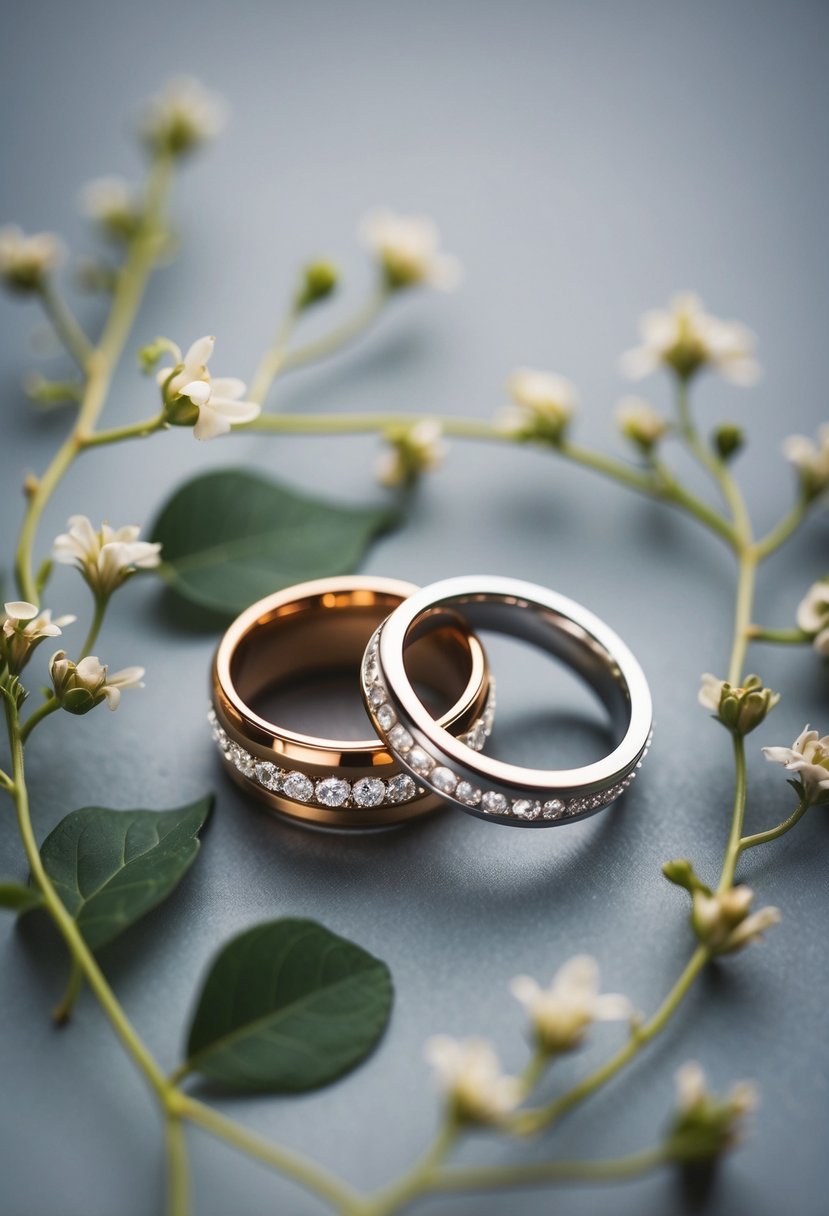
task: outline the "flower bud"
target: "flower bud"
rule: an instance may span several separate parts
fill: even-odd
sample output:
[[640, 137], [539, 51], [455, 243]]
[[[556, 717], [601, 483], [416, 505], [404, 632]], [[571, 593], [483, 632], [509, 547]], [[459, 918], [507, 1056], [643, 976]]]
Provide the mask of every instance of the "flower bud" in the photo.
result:
[[84, 715], [105, 700], [112, 711], [118, 707], [122, 688], [143, 688], [144, 668], [131, 667], [109, 675], [107, 666], [102, 664], [96, 656], [88, 656], [76, 663], [68, 659], [64, 651], [58, 651], [51, 659], [49, 669], [54, 695], [64, 710], [76, 715]]
[[13, 675], [21, 672], [28, 662], [37, 646], [45, 639], [60, 636], [64, 627], [74, 622], [76, 618], [70, 615], [60, 617], [53, 621], [50, 610], [39, 610], [37, 606], [24, 601], [12, 601], [4, 604], [4, 611], [0, 616], [0, 660]]
[[735, 424], [725, 423], [717, 427], [712, 436], [713, 447], [723, 461], [728, 461], [732, 458], [742, 449], [745, 439], [744, 430]]
[[206, 91], [196, 79], [180, 78], [169, 82], [163, 91], [149, 100], [139, 128], [143, 141], [152, 155], [164, 155], [178, 159], [196, 150], [203, 144], [218, 135], [224, 125], [224, 105], [220, 100]]
[[698, 877], [690, 860], [684, 859], [676, 859], [664, 863], [662, 867], [663, 875], [672, 883], [683, 888], [691, 893], [698, 889], [709, 890]]
[[39, 290], [61, 259], [62, 247], [57, 237], [50, 233], [42, 233], [28, 236], [17, 226], [9, 225], [0, 229], [0, 280], [9, 290], [21, 294], [28, 294]]
[[302, 311], [330, 296], [337, 288], [340, 277], [338, 268], [330, 261], [318, 260], [308, 264], [303, 270], [301, 282], [296, 297], [296, 307], [298, 311]]
[[689, 1062], [677, 1072], [678, 1109], [666, 1138], [667, 1155], [675, 1162], [685, 1164], [710, 1160], [717, 1157], [737, 1144], [743, 1135], [746, 1116], [756, 1108], [758, 1101], [757, 1089], [746, 1081], [734, 1086], [728, 1095], [719, 1097], [707, 1090], [704, 1075], [697, 1063]]
[[144, 218], [144, 210], [128, 184], [120, 178], [110, 177], [93, 180], [85, 188], [82, 195], [83, 210], [98, 227], [104, 236], [116, 243], [127, 243], [135, 237], [141, 228]]
[[578, 402], [578, 393], [572, 382], [560, 375], [527, 368], [515, 370], [509, 379], [507, 387], [514, 404], [504, 415], [503, 424], [514, 433], [517, 438], [559, 446], [563, 443]]
[[750, 914], [754, 893], [748, 886], [741, 885], [716, 893], [709, 893], [703, 888], [696, 889], [692, 896], [691, 925], [698, 939], [714, 955], [733, 953], [760, 938], [766, 929], [779, 922], [780, 914], [777, 908], [769, 906]]
[[616, 413], [617, 422], [622, 435], [632, 443], [646, 456], [650, 455], [669, 430], [667, 419], [646, 400], [636, 397], [625, 397], [619, 404]]
[[384, 435], [389, 449], [379, 458], [377, 472], [380, 483], [390, 488], [404, 487], [409, 488], [414, 486], [425, 472], [432, 471], [439, 467], [445, 454], [445, 445], [441, 439], [442, 432], [439, 423], [428, 418], [412, 426], [390, 430]]
[[736, 735], [744, 736], [756, 728], [780, 700], [780, 696], [764, 686], [760, 677], [756, 675], [748, 676], [743, 687], [735, 687], [707, 672], [702, 678], [702, 684], [699, 695], [699, 702], [703, 707], [711, 709], [718, 720]]

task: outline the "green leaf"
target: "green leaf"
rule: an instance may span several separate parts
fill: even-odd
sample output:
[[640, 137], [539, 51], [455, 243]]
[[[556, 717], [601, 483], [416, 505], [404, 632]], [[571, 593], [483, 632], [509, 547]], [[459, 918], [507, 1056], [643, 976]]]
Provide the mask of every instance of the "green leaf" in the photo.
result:
[[236, 614], [251, 603], [279, 589], [306, 580], [351, 572], [357, 567], [372, 538], [395, 522], [398, 513], [386, 506], [355, 507], [304, 496], [259, 475], [232, 469], [202, 474], [181, 486], [163, 507], [153, 529], [153, 539], [162, 543], [161, 574], [179, 596], [206, 609], [224, 614]]
[[57, 825], [44, 842], [41, 851], [42, 862], [61, 899], [76, 922], [88, 945], [95, 950], [112, 940], [170, 894], [194, 860], [200, 845], [198, 833], [211, 811], [212, 795], [185, 807], [163, 812], [144, 810], [117, 811], [93, 806], [72, 812]]
[[300, 1092], [326, 1084], [356, 1066], [373, 1050], [389, 1020], [393, 988], [387, 966], [359, 947], [307, 919], [283, 919], [256, 926], [229, 941], [215, 959], [205, 980], [189, 1035], [184, 1072], [196, 1072], [244, 1092]]
[[42, 904], [42, 896], [36, 888], [18, 883], [12, 880], [0, 880], [0, 908], [5, 908], [22, 914]]

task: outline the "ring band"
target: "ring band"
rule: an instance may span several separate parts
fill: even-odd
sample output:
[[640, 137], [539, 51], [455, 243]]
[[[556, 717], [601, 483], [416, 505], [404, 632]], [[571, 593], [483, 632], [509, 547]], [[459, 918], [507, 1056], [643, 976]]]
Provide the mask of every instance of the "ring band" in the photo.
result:
[[[614, 801], [629, 786], [648, 749], [652, 731], [652, 704], [647, 680], [637, 660], [618, 636], [592, 613], [567, 598], [530, 583], [500, 577], [472, 576], [445, 580], [416, 592], [391, 613], [368, 645], [362, 671], [364, 697], [375, 727], [405, 770], [446, 801], [467, 812], [505, 824], [534, 827], [551, 826], [593, 814]], [[529, 641], [563, 661], [591, 686], [607, 708], [620, 740], [605, 759], [577, 768], [558, 770], [525, 769], [478, 754], [438, 726], [422, 706], [407, 669], [409, 644], [423, 637], [447, 607], [461, 613], [471, 629], [489, 629]]]
[[[348, 576], [313, 581], [283, 590], [251, 606], [234, 621], [220, 642], [213, 662], [211, 724], [226, 769], [238, 784], [286, 816], [331, 827], [373, 827], [397, 822], [435, 810], [443, 801], [402, 770], [381, 739], [343, 740], [313, 737], [283, 727], [260, 715], [254, 706], [265, 693], [306, 677], [342, 671], [355, 677], [355, 696], [365, 645], [378, 625], [417, 588], [409, 583], [377, 577]], [[482, 646], [457, 615], [440, 613], [435, 632], [413, 648], [413, 678], [439, 697], [440, 728], [465, 737], [475, 746], [482, 746], [488, 731], [484, 722], [490, 690], [489, 672]]]

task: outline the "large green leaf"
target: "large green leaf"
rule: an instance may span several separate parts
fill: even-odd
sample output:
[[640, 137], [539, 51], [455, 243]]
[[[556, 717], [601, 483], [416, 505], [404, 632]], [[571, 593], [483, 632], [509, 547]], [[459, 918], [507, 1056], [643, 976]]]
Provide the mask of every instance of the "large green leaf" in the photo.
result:
[[0, 908], [5, 908], [22, 914], [42, 904], [42, 897], [36, 888], [18, 883], [13, 880], [0, 880]]
[[215, 959], [205, 980], [189, 1035], [186, 1068], [244, 1091], [301, 1092], [327, 1083], [352, 1068], [371, 1052], [389, 1022], [393, 986], [387, 966], [359, 947], [307, 919], [283, 919], [257, 926], [230, 940]]
[[88, 945], [94, 950], [105, 945], [170, 894], [191, 864], [199, 849], [198, 833], [210, 813], [212, 796], [178, 809], [161, 812], [146, 810], [117, 811], [98, 807], [87, 807], [68, 814], [47, 837], [41, 849], [42, 862], [65, 906], [74, 918]]
[[310, 579], [354, 571], [372, 538], [393, 523], [397, 513], [385, 506], [353, 507], [300, 495], [264, 477], [240, 470], [224, 470], [201, 475], [182, 485], [164, 505], [153, 529], [153, 539], [163, 544], [160, 572], [174, 591], [190, 602], [219, 613], [235, 614], [253, 602], [281, 588]]

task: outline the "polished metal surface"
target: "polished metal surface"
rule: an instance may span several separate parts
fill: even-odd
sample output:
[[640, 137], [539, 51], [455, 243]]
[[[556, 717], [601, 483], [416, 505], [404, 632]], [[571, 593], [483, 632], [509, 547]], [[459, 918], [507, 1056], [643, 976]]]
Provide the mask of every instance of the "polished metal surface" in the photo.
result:
[[[368, 650], [368, 664], [375, 663], [379, 679], [374, 683], [364, 668], [364, 695], [377, 729], [402, 766], [417, 779], [460, 809], [487, 819], [516, 826], [552, 826], [588, 816], [614, 801], [633, 779], [651, 740], [652, 703], [647, 681], [638, 662], [624, 642], [594, 614], [568, 598], [531, 583], [502, 577], [474, 575], [440, 581], [409, 596], [379, 629]], [[620, 737], [614, 749], [600, 761], [570, 769], [528, 769], [481, 755], [437, 725], [426, 711], [413, 684], [408, 661], [409, 648], [426, 637], [448, 608], [460, 614], [472, 629], [488, 629], [528, 641], [565, 663], [593, 688], [605, 706]], [[396, 722], [388, 727], [378, 720], [378, 711], [390, 705]], [[387, 693], [383, 699], [373, 688], [375, 683]]]
[[[314, 737], [270, 720], [256, 709], [263, 695], [277, 687], [321, 673], [343, 671], [353, 678], [355, 701], [360, 663], [366, 643], [378, 624], [416, 588], [403, 581], [378, 577], [348, 576], [317, 580], [285, 589], [252, 605], [231, 624], [216, 650], [211, 673], [212, 727], [227, 773], [245, 789], [279, 813], [320, 826], [349, 829], [384, 826], [434, 811], [443, 801], [401, 773], [401, 768], [377, 736], [357, 740]], [[490, 685], [483, 648], [458, 617], [444, 611], [433, 620], [434, 628], [411, 648], [412, 680], [435, 694], [441, 726], [450, 732], [468, 733], [483, 712]]]

